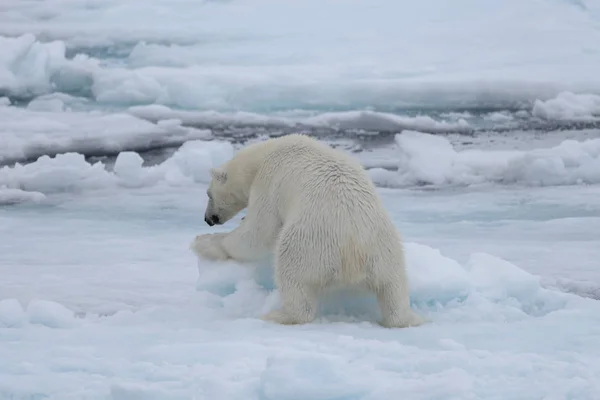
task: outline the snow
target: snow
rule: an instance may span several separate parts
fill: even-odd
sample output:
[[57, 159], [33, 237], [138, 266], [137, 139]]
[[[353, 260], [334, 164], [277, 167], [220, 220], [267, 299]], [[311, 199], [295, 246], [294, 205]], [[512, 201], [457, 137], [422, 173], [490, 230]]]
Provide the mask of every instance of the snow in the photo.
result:
[[[4, 0], [0, 5], [0, 399], [350, 399], [543, 399], [596, 400], [600, 391], [600, 235], [600, 152], [599, 3], [594, 0], [428, 0], [416, 1], [364, 0], [283, 2], [272, 0], [44, 0]], [[196, 234], [234, 229], [243, 214], [217, 229], [203, 223], [209, 169], [229, 159], [244, 141], [304, 131], [353, 153], [369, 171], [405, 243], [412, 306], [430, 322], [417, 328], [387, 330], [377, 324], [380, 314], [374, 295], [349, 289], [324, 295], [316, 322], [300, 326], [278, 326], [257, 318], [280, 304], [270, 264], [213, 263], [197, 260], [188, 247]]]
[[[509, 185], [470, 190], [431, 193], [411, 190], [380, 189], [385, 204], [405, 239], [413, 307], [431, 322], [419, 328], [389, 330], [378, 326], [379, 311], [374, 295], [346, 290], [324, 296], [316, 323], [294, 327], [275, 326], [257, 318], [280, 304], [269, 264], [244, 265], [198, 261], [187, 248], [195, 234], [215, 231], [202, 223], [208, 170], [229, 158], [235, 149], [227, 142], [190, 141], [160, 165], [144, 166], [137, 152], [120, 152], [112, 170], [101, 163], [89, 164], [80, 154], [70, 153], [0, 170], [1, 184], [44, 196], [44, 201], [0, 208], [0, 237], [11, 239], [0, 241], [0, 272], [3, 284], [0, 305], [0, 359], [10, 361], [0, 364], [0, 394], [5, 397], [116, 398], [230, 398], [234, 399], [355, 398], [374, 399], [389, 396], [419, 398], [562, 398], [593, 399], [599, 389], [600, 355], [590, 350], [600, 345], [600, 303], [593, 297], [597, 292], [597, 261], [600, 256], [598, 185], [573, 185], [570, 194], [555, 186], [524, 190]], [[430, 146], [435, 159], [449, 148]], [[411, 133], [417, 147], [427, 134]], [[239, 222], [239, 217], [217, 230], [229, 230]]]
[[[600, 302], [542, 287], [539, 278], [500, 258], [484, 253], [473, 253], [462, 263], [429, 246], [410, 242], [406, 246], [414, 307], [432, 322], [418, 329], [390, 330], [377, 326], [378, 310], [373, 296], [356, 296], [351, 291], [325, 300], [324, 311], [314, 324], [298, 327], [273, 326], [256, 318], [278, 304], [277, 294], [271, 291], [273, 283], [258, 270], [229, 263], [217, 264], [196, 261], [184, 246], [194, 233], [208, 230], [191, 221], [204, 204], [157, 213], [165, 204], [153, 204], [157, 198], [132, 192], [133, 199], [121, 194], [118, 199], [70, 200], [67, 208], [17, 210], [12, 213], [2, 213], [1, 233], [13, 235], [10, 245], [2, 243], [2, 273], [6, 283], [0, 308], [1, 334], [0, 357], [10, 363], [0, 363], [0, 394], [20, 396], [147, 398], [306, 398], [381, 398], [385, 396], [409, 396], [413, 398], [509, 398], [556, 396], [563, 398], [593, 399], [597, 391], [600, 360], [596, 352], [588, 351], [599, 346]], [[35, 242], [35, 252], [25, 251]], [[270, 265], [258, 266], [269, 271]]]

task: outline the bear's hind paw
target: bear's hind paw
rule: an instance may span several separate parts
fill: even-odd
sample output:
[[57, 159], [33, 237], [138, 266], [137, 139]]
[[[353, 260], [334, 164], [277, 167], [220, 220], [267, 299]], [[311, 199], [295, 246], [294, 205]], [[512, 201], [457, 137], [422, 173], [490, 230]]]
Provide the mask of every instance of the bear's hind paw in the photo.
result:
[[300, 319], [294, 318], [290, 316], [281, 310], [274, 310], [260, 317], [261, 320], [265, 321], [272, 322], [284, 325], [291, 325], [304, 324], [310, 322], [309, 318], [304, 319]]
[[400, 318], [399, 317], [393, 318], [384, 318], [380, 323], [380, 325], [386, 328], [400, 328], [417, 327], [426, 323], [430, 321], [428, 321], [415, 313], [411, 313]]

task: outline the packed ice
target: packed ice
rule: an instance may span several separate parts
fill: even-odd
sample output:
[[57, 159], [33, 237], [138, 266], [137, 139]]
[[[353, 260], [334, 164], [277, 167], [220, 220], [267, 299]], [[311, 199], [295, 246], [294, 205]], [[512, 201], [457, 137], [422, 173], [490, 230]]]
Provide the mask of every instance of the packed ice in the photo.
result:
[[[158, 104], [189, 109], [248, 110], [354, 107], [448, 106], [459, 104], [509, 105], [522, 101], [546, 100], [564, 91], [599, 91], [600, 85], [596, 72], [600, 58], [595, 50], [600, 34], [594, 25], [599, 13], [594, 1], [496, 1], [462, 0], [451, 4], [433, 0], [416, 2], [356, 1], [325, 7], [315, 0], [290, 5], [271, 0], [247, 1], [179, 1], [153, 0], [151, 5], [134, 0], [96, 3], [54, 0], [38, 3], [9, 1], [0, 11], [0, 91], [15, 96], [34, 96], [57, 91], [88, 96], [102, 104]], [[310, 22], [310, 29], [296, 21]]]
[[[599, 2], [592, 0], [343, 1], [207, 0], [71, 0], [7, 1], [0, 3], [0, 399], [219, 399], [268, 400], [493, 399], [596, 400], [600, 391], [600, 103]], [[367, 170], [404, 241], [412, 307], [429, 322], [416, 328], [386, 329], [377, 324], [381, 315], [375, 295], [353, 289], [330, 292], [322, 298], [315, 323], [283, 327], [258, 318], [281, 305], [271, 262], [247, 264], [200, 261], [187, 247], [197, 234], [233, 230], [245, 213], [217, 228], [203, 223], [211, 169], [230, 159], [245, 143], [294, 132], [307, 133], [357, 157]]]
[[[73, 151], [88, 154], [116, 154], [123, 150], [147, 150], [172, 145], [180, 145], [187, 140], [208, 139], [212, 136], [210, 131], [181, 126], [180, 120], [164, 119], [156, 123], [145, 121], [123, 112], [119, 113], [109, 113], [98, 111], [62, 112], [47, 107], [65, 104], [61, 98], [44, 99], [38, 98], [25, 109], [11, 106], [5, 107], [0, 106], [0, 118], [4, 122], [0, 127], [2, 142], [0, 149], [0, 163], [28, 160], [47, 154], [55, 154]], [[31, 104], [35, 104], [32, 110]]]

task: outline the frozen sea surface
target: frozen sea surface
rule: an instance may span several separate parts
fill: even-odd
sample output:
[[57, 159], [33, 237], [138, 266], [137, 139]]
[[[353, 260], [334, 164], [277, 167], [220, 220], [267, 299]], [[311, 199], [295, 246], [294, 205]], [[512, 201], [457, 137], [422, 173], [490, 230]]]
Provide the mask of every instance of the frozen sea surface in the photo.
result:
[[[600, 4], [594, 0], [320, 1], [284, 2], [269, 0], [109, 0], [11, 0], [0, 3], [0, 399], [99, 399], [382, 400], [388, 398], [440, 400], [597, 400], [600, 389], [600, 55]], [[228, 160], [243, 144], [292, 132], [305, 132], [355, 155], [367, 168], [406, 243], [412, 305], [431, 322], [418, 328], [389, 330], [378, 326], [379, 311], [372, 295], [345, 291], [324, 297], [317, 322], [288, 328], [263, 322], [257, 318], [280, 304], [269, 266], [199, 262], [187, 248], [196, 234], [234, 228], [242, 216], [217, 229], [203, 224], [209, 168]]]
[[[373, 399], [402, 396], [418, 399], [546, 399], [594, 399], [600, 388], [600, 315], [598, 263], [600, 256], [600, 186], [574, 182], [570, 177], [576, 172], [532, 167], [529, 173], [563, 179], [562, 186], [542, 186], [535, 178], [517, 185], [494, 182], [457, 186], [442, 182], [426, 191], [412, 187], [380, 189], [385, 203], [405, 238], [413, 307], [432, 321], [418, 328], [391, 331], [378, 326], [379, 311], [372, 295], [345, 291], [323, 298], [319, 320], [306, 326], [284, 327], [262, 322], [257, 317], [279, 305], [268, 265], [247, 266], [198, 262], [186, 248], [195, 234], [211, 231], [202, 223], [208, 168], [230, 157], [235, 148], [227, 142], [191, 141], [161, 164], [144, 167], [138, 153], [120, 153], [111, 169], [101, 163], [89, 164], [82, 155], [70, 154], [0, 170], [1, 195], [6, 205], [0, 209], [0, 264], [2, 280], [0, 318], [0, 395], [7, 398], [230, 399]], [[414, 142], [440, 137], [408, 132], [396, 138], [400, 145], [404, 135]], [[556, 163], [564, 146], [546, 156]], [[227, 230], [239, 223], [240, 217], [219, 229]], [[497, 160], [499, 155], [488, 150], [487, 159]], [[578, 144], [581, 150], [596, 142]], [[440, 156], [434, 147], [430, 160]], [[524, 150], [517, 159], [532, 153]]]

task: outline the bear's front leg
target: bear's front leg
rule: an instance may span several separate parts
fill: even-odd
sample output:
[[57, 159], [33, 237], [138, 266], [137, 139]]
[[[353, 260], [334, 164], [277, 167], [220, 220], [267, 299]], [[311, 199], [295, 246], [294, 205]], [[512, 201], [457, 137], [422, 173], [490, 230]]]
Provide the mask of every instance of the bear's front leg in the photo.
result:
[[192, 244], [193, 251], [201, 257], [213, 260], [233, 260], [239, 262], [251, 262], [262, 261], [272, 251], [276, 238], [281, 227], [281, 223], [276, 212], [276, 207], [272, 206], [267, 198], [255, 198], [255, 196], [251, 195], [247, 213], [237, 228], [230, 232], [210, 235], [199, 235]]
[[269, 253], [272, 246], [271, 232], [268, 232], [269, 235], [264, 235], [264, 230], [255, 226], [247, 218], [240, 226], [222, 238], [222, 247], [224, 252], [228, 254], [230, 258], [239, 262], [253, 262], [262, 261]]
[[252, 262], [263, 261], [272, 252], [277, 235], [281, 228], [281, 224], [273, 208], [260, 202], [253, 201], [249, 207], [247, 214], [238, 227], [223, 237], [222, 244], [224, 251], [228, 254], [230, 258], [239, 262]]
[[223, 240], [227, 233], [216, 233], [214, 234], [206, 234], [198, 235], [191, 244], [190, 248], [198, 257], [214, 261], [224, 261], [231, 258], [224, 248], [223, 245]]

